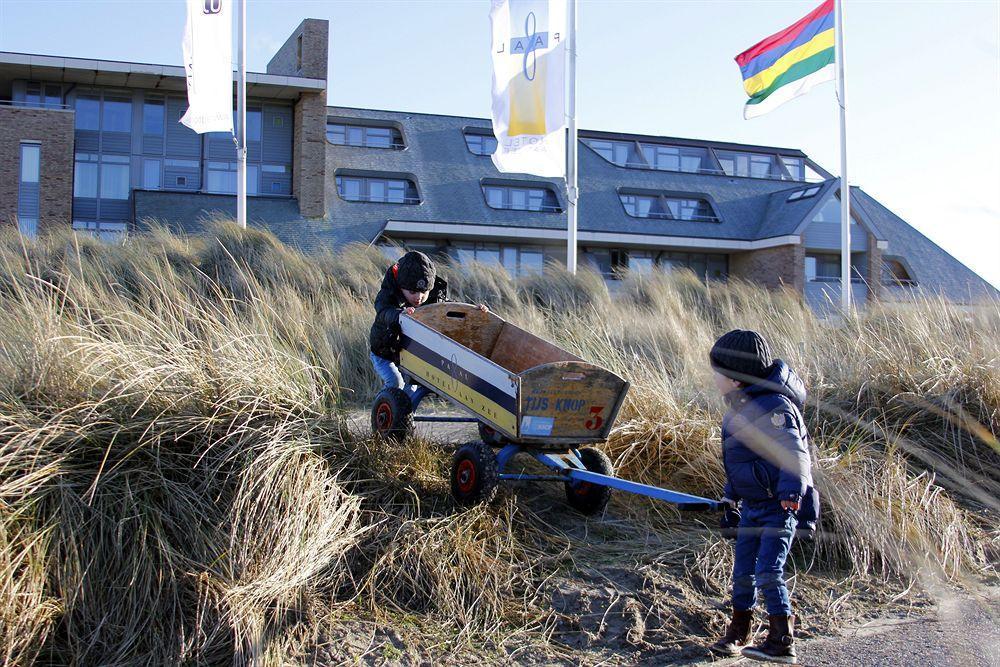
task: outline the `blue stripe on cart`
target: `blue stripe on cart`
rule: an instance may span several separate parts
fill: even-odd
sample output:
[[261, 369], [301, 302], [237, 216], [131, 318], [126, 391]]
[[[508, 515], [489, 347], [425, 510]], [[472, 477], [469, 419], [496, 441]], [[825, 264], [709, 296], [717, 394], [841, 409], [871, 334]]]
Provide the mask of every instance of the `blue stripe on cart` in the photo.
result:
[[517, 399], [479, 377], [464, 369], [456, 363], [444, 357], [404, 334], [401, 338], [401, 348], [409, 352], [434, 367], [439, 369], [453, 379], [489, 399], [510, 413], [517, 414]]

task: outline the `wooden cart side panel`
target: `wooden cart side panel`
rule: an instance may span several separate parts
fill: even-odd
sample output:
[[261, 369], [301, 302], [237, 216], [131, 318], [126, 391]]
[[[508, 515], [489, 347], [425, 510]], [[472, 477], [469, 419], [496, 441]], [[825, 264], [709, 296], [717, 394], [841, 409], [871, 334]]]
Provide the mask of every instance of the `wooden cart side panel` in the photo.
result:
[[544, 339], [522, 329], [506, 321], [488, 357], [500, 366], [514, 373], [519, 373], [543, 364], [561, 361], [581, 361], [581, 359]]
[[522, 437], [583, 439], [606, 438], [628, 389], [628, 383], [610, 371], [586, 362], [569, 361], [546, 364], [521, 373], [521, 419], [519, 424]]
[[445, 302], [418, 307], [411, 317], [465, 347], [490, 360], [491, 354], [506, 323], [501, 317], [491, 312], [483, 312], [475, 305], [452, 302]]
[[403, 370], [442, 396], [463, 406], [489, 423], [508, 438], [517, 438], [519, 379], [494, 363], [442, 334], [431, 329], [410, 316], [402, 315], [400, 319], [401, 337], [400, 365]]

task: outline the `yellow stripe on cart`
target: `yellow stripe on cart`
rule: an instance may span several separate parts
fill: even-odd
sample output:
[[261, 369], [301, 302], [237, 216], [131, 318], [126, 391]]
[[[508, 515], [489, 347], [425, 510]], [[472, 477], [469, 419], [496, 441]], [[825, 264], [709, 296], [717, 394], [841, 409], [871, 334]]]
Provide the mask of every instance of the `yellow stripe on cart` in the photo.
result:
[[517, 416], [505, 409], [492, 400], [405, 349], [400, 352], [400, 363], [410, 373], [446, 396], [459, 402], [475, 413], [491, 422], [513, 436], [517, 435]]

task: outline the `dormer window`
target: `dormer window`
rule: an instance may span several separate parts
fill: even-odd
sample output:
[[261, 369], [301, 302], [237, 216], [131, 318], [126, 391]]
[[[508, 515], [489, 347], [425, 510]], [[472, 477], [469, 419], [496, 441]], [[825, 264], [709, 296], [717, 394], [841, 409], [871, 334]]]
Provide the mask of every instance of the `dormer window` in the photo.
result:
[[483, 194], [488, 207], [495, 209], [557, 213], [561, 212], [562, 208], [554, 191], [546, 185], [524, 184], [520, 185], [487, 182], [482, 185]]
[[343, 200], [351, 202], [359, 202], [401, 204], [420, 204], [420, 199], [415, 183], [411, 180], [404, 178], [376, 176], [366, 176], [351, 174], [338, 174], [335, 178], [338, 194]]
[[706, 199], [674, 196], [663, 194], [654, 194], [623, 191], [619, 191], [619, 197], [626, 212], [630, 217], [686, 221], [707, 222], [719, 222], [719, 218], [715, 213], [711, 205]]
[[326, 135], [329, 142], [336, 145], [402, 150], [405, 146], [401, 132], [397, 127], [389, 126], [365, 125], [328, 122]]
[[916, 284], [905, 265], [900, 260], [887, 258], [883, 262], [883, 282], [887, 285], [905, 287], [910, 287]]
[[495, 151], [497, 147], [497, 141], [494, 135], [482, 132], [467, 130], [463, 132], [468, 150], [475, 155], [486, 156], [492, 155]]

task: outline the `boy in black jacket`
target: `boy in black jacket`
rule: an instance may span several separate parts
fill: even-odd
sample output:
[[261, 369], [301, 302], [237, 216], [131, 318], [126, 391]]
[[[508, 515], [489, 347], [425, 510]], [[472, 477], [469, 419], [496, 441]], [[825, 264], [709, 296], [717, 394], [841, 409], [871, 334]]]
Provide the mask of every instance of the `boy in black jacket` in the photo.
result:
[[767, 342], [755, 331], [734, 330], [720, 337], [709, 353], [717, 387], [731, 407], [722, 422], [723, 460], [727, 478], [723, 500], [734, 514], [742, 500], [734, 554], [732, 594], [732, 620], [725, 635], [709, 648], [718, 655], [736, 656], [748, 638], [758, 589], [766, 601], [769, 622], [768, 635], [762, 644], [741, 649], [744, 657], [795, 665], [793, 618], [783, 570], [799, 519], [795, 516], [804, 498], [810, 505], [813, 501], [812, 477], [806, 427], [801, 412], [806, 395], [802, 380], [781, 360], [773, 360]]
[[447, 301], [447, 282], [437, 275], [434, 263], [423, 252], [409, 251], [387, 270], [374, 303], [376, 315], [370, 331], [370, 358], [376, 372], [383, 381], [385, 388], [396, 388], [404, 390], [409, 397], [414, 411], [423, 397], [429, 392], [419, 385], [406, 385], [397, 364], [400, 350], [400, 336], [399, 317], [401, 313], [413, 314], [415, 308], [425, 304]]

